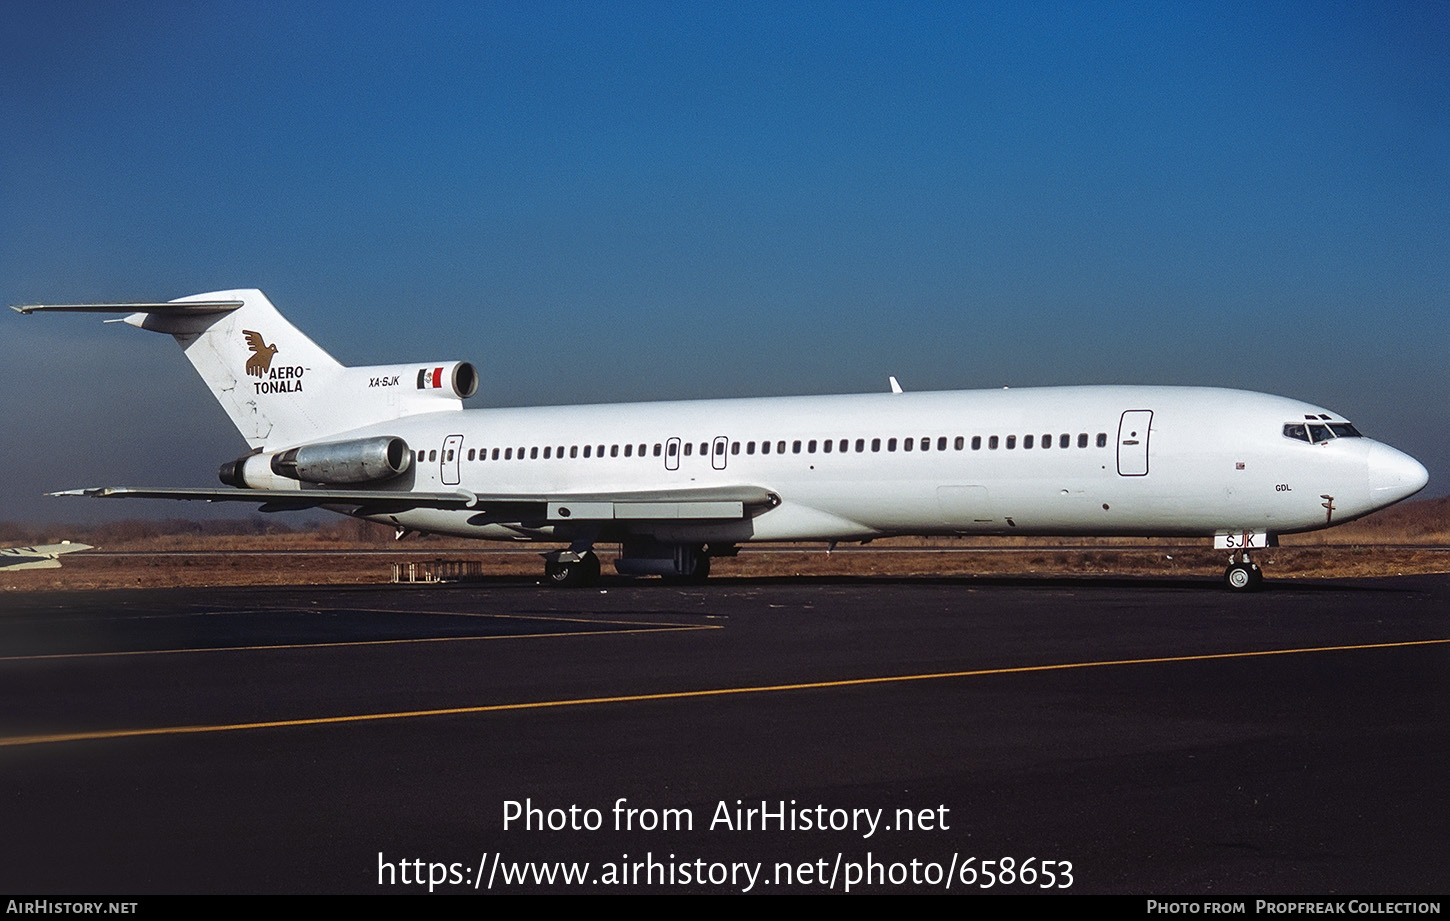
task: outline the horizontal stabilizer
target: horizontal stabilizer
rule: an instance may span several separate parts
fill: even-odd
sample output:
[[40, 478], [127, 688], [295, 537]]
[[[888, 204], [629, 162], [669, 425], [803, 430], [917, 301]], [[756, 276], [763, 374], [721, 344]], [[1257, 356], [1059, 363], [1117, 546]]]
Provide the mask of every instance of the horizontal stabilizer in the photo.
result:
[[180, 315], [201, 315], [225, 313], [243, 307], [243, 302], [239, 300], [212, 300], [177, 302], [152, 303], [69, 304], [65, 305], [14, 305], [11, 309], [26, 315], [38, 312], [77, 312], [100, 313], [146, 313]]

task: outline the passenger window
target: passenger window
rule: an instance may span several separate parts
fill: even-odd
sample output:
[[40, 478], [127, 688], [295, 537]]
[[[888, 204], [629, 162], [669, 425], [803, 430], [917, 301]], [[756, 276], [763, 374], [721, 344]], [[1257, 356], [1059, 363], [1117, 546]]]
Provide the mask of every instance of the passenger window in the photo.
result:
[[1050, 433], [1042, 436], [1042, 440], [1041, 444], [1043, 448], [1051, 448], [1053, 445], [1053, 437]]
[[[660, 457], [662, 452], [662, 447], [660, 443], [656, 443], [653, 448], [653, 456]], [[673, 455], [673, 452], [670, 453]]]
[[1102, 448], [1107, 446], [1107, 437], [1106, 433], [1100, 433], [1097, 434], [1096, 441], [1096, 447]]
[[[1023, 449], [1031, 449], [1034, 445], [1034, 435], [1028, 435], [1023, 437]], [[1008, 447], [1012, 448], [1011, 440], [1010, 437]]]
[[971, 445], [972, 450], [976, 451], [981, 449], [982, 441], [981, 436], [972, 436]]
[[824, 453], [831, 453], [833, 449], [833, 441], [829, 439], [823, 441], [822, 445], [822, 449]]
[[544, 459], [550, 459], [552, 455], [552, 446], [545, 446], [543, 455]]
[[537, 459], [539, 455], [539, 450], [537, 446], [530, 448], [530, 453], [529, 455], [530, 459]]
[[691, 456], [693, 449], [693, 443], [684, 443], [683, 452], [685, 456]]
[[954, 450], [960, 451], [964, 449], [965, 443], [964, 435], [955, 437], [954, 446]]
[[512, 458], [513, 449], [511, 447], [506, 449], [505, 448], [504, 459], [507, 460], [511, 460]]
[[776, 454], [784, 454], [786, 449], [786, 442], [783, 440], [779, 440], [776, 444]]
[[587, 459], [591, 457], [592, 445], [583, 445], [583, 457]]
[[858, 453], [864, 453], [865, 449], [865, 440], [857, 438], [855, 446], [855, 451]]
[[873, 438], [871, 444], [871, 452], [879, 452], [881, 448], [881, 440], [878, 436], [878, 438]]
[[610, 457], [619, 457], [619, 445], [615, 444], [610, 446]]
[[628, 458], [632, 456], [633, 445], [627, 443], [624, 447], [624, 456]]
[[738, 455], [740, 452], [741, 444], [737, 441], [731, 443], [731, 455]]
[[813, 439], [808, 441], [807, 448], [807, 452], [812, 454], [816, 453], [817, 444], [817, 440]]
[[1059, 447], [1065, 449], [1071, 447], [1071, 436], [1065, 433], [1059, 436]]
[[1078, 448], [1087, 448], [1089, 437], [1087, 433], [1079, 433], [1077, 444]]
[[761, 453], [764, 455], [769, 455], [771, 452], [772, 443], [768, 441], [764, 441], [761, 445]]
[[794, 440], [792, 444], [792, 453], [799, 454], [801, 451], [801, 444], [802, 444], [800, 440]]
[[913, 445], [914, 439], [910, 438], [903, 439], [903, 450], [909, 452], [913, 450]]
[[495, 447], [492, 451], [492, 458], [490, 459], [497, 461], [500, 455], [500, 449]]
[[578, 450], [579, 450], [577, 445], [571, 445], [569, 453], [570, 458], [578, 458]]
[[989, 437], [988, 442], [988, 446], [989, 450], [996, 450], [999, 445], [999, 437], [995, 435]]
[[1010, 450], [1014, 449], [1016, 445], [1016, 435], [1010, 435], [1006, 437], [1006, 448]]
[[[940, 451], [945, 451], [947, 448], [947, 438], [943, 436], [938, 439], [937, 450]], [[957, 447], [960, 449], [960, 442]]]
[[897, 438], [890, 438], [887, 442], [887, 452], [895, 452], [897, 445]]

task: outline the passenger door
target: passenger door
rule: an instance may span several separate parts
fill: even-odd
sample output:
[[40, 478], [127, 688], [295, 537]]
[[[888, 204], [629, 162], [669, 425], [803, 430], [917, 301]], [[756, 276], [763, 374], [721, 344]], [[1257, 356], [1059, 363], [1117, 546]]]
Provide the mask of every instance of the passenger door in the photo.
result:
[[1117, 464], [1119, 474], [1123, 476], [1146, 476], [1149, 471], [1149, 440], [1153, 410], [1129, 410], [1122, 414], [1118, 436]]

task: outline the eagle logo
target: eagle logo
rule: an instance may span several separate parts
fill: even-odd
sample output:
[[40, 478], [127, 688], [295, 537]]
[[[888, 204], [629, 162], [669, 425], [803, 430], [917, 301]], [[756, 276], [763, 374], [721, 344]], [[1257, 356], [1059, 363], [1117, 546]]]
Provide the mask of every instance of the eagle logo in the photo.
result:
[[247, 361], [245, 367], [246, 371], [249, 375], [261, 378], [268, 372], [272, 359], [278, 351], [275, 345], [269, 345], [265, 343], [260, 333], [255, 331], [243, 330], [243, 334], [250, 349], [253, 354]]

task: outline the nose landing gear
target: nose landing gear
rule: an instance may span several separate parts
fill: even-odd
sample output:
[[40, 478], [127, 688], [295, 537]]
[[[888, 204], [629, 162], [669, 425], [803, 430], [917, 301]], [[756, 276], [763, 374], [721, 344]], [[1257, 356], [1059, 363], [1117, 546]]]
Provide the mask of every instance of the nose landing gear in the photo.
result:
[[1229, 590], [1237, 592], [1248, 592], [1257, 591], [1262, 587], [1263, 575], [1261, 568], [1250, 560], [1248, 551], [1242, 550], [1230, 556], [1229, 564], [1225, 572], [1224, 581]]

